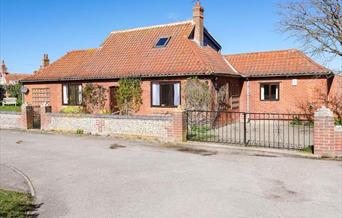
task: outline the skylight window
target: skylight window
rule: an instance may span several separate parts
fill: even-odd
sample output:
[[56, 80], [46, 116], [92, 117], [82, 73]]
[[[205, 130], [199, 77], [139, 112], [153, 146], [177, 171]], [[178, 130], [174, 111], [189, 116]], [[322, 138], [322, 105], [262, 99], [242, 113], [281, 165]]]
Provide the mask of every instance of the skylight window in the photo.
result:
[[159, 38], [158, 42], [156, 43], [155, 47], [159, 48], [163, 47], [167, 47], [166, 46], [168, 43], [170, 39], [170, 37], [161, 37], [163, 38]]

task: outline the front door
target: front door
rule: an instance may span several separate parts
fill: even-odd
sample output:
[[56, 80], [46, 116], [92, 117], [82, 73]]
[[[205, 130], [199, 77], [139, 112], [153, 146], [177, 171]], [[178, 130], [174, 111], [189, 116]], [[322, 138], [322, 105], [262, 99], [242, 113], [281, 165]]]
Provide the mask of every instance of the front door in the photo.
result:
[[117, 104], [117, 100], [116, 95], [118, 87], [116, 86], [112, 87], [110, 87], [110, 107], [111, 113], [115, 113], [119, 111]]

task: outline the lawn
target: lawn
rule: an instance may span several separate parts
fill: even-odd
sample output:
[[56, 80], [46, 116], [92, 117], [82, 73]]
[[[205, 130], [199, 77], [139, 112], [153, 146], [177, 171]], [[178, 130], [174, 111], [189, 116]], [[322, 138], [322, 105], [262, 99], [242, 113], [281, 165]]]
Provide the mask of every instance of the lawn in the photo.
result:
[[21, 111], [21, 107], [19, 106], [0, 106], [0, 111], [9, 111], [20, 112]]
[[35, 210], [36, 206], [33, 203], [33, 199], [30, 194], [24, 193], [19, 193], [17, 192], [0, 189], [0, 217], [29, 217], [34, 216], [31, 212]]

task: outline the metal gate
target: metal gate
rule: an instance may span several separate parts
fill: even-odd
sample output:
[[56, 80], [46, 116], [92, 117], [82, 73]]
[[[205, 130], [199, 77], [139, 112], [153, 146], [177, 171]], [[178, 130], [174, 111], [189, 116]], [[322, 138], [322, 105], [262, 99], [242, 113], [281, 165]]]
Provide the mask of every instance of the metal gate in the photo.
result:
[[249, 146], [257, 146], [264, 147], [301, 150], [310, 148], [312, 151], [313, 145], [313, 115], [309, 114], [291, 114], [269, 113], [254, 113], [236, 112], [214, 111], [199, 111], [189, 110], [187, 113], [187, 139], [192, 141], [215, 142], [220, 143], [235, 144]]
[[41, 127], [41, 121], [40, 110], [40, 106], [33, 106], [32, 116], [33, 126], [32, 124], [33, 129], [40, 129]]

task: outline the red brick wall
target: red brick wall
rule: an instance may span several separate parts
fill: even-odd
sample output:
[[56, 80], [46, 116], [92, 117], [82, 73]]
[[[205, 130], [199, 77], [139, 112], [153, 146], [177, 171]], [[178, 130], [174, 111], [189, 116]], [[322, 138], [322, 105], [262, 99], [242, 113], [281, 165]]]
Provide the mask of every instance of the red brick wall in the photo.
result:
[[[60, 112], [63, 107], [62, 102], [62, 83], [51, 84], [25, 84], [29, 91], [24, 98], [26, 103], [31, 104], [33, 103], [32, 98], [32, 88], [50, 88], [51, 95], [50, 98], [50, 104], [52, 108], [52, 112]], [[142, 97], [143, 103], [140, 109], [137, 113], [142, 115], [147, 114], [164, 114], [176, 112], [178, 108], [169, 108], [151, 107], [151, 81], [147, 80], [143, 80], [141, 85], [142, 89]], [[106, 98], [105, 108], [108, 112], [110, 109], [110, 105], [109, 88], [113, 86], [118, 86], [118, 81], [110, 81], [108, 82], [95, 82], [108, 90]], [[171, 79], [165, 79], [153, 80], [156, 81], [179, 81], [181, 84], [181, 103], [183, 107], [185, 103], [184, 92], [186, 82], [186, 78], [175, 78]]]
[[[145, 80], [147, 81], [143, 81], [141, 86], [143, 91], [142, 94], [142, 98], [143, 102], [139, 111], [138, 110], [138, 114], [163, 114], [172, 113], [178, 110], [176, 109], [178, 108], [172, 108], [152, 107], [151, 104], [151, 81]], [[186, 79], [182, 78], [174, 78], [172, 79], [165, 79], [153, 80], [156, 81], [179, 81], [181, 85], [181, 105], [185, 106], [185, 97], [184, 99], [185, 91], [184, 93], [186, 83]]]
[[338, 157], [339, 156], [341, 156], [342, 158], [342, 128], [340, 125], [339, 127], [335, 127], [334, 138], [335, 151], [339, 151]]
[[177, 110], [179, 111], [174, 112], [173, 115], [173, 128], [171, 132], [172, 132], [172, 135], [175, 140], [181, 142], [186, 141], [186, 125], [187, 123], [186, 118], [185, 111]]
[[[249, 99], [250, 105], [250, 112], [267, 112], [290, 113], [299, 112], [297, 106], [300, 102], [310, 100], [314, 101], [319, 95], [318, 91], [327, 92], [327, 79], [323, 78], [308, 78], [298, 77], [298, 83], [296, 87], [291, 85], [292, 78], [266, 79], [255, 79], [249, 81], [250, 87], [250, 95]], [[239, 78], [218, 77], [217, 82], [219, 86], [229, 82], [230, 92], [234, 95], [240, 95], [239, 108], [233, 111], [247, 111], [247, 81], [243, 81]], [[178, 109], [176, 108], [167, 108], [151, 107], [151, 81], [145, 79], [142, 83], [142, 93], [143, 103], [137, 114], [161, 114], [172, 113]], [[63, 108], [62, 101], [62, 83], [57, 84], [29, 84], [25, 85], [31, 90], [34, 88], [50, 88], [51, 96], [51, 104], [53, 112], [58, 112]], [[280, 82], [279, 101], [260, 101], [260, 83], [265, 82]], [[175, 78], [171, 79], [160, 79], [159, 81], [163, 80], [168, 81], [181, 81], [181, 100], [182, 108], [184, 108], [185, 100], [184, 96], [185, 92], [186, 78]], [[339, 86], [342, 82], [341, 76], [333, 81], [330, 93], [335, 93], [339, 91]], [[116, 81], [111, 81], [107, 82], [95, 82], [98, 84], [103, 86], [109, 90], [109, 87], [118, 85]], [[216, 100], [216, 92], [212, 82], [210, 79], [201, 79], [208, 82], [214, 101]], [[25, 95], [25, 102], [32, 104], [32, 92], [29, 91], [29, 93]], [[104, 108], [109, 111], [110, 107], [109, 92], [108, 92], [107, 100]], [[215, 108], [213, 104], [213, 109]]]
[[314, 130], [314, 153], [320, 156], [335, 157], [342, 157], [342, 126], [336, 127], [334, 125], [334, 119], [333, 114], [328, 108], [323, 107], [315, 113], [314, 123], [315, 121]]
[[37, 88], [49, 88], [50, 90], [50, 103], [52, 107], [53, 112], [58, 112], [61, 110], [62, 104], [62, 85], [60, 84], [32, 84], [28, 85], [24, 85], [29, 89], [29, 92], [28, 93], [24, 95], [24, 102], [31, 105], [33, 104], [32, 93], [32, 89]]
[[329, 94], [329, 96], [340, 95], [342, 95], [342, 75], [336, 75], [332, 78]]
[[[327, 79], [323, 78], [307, 78], [299, 77], [297, 78], [290, 78], [268, 79], [269, 78], [254, 79], [249, 81], [250, 91], [250, 95], [249, 99], [250, 105], [250, 112], [261, 113], [267, 112], [284, 113], [295, 113], [300, 112], [297, 105], [304, 101], [315, 101], [319, 96], [318, 90], [324, 93], [328, 92], [327, 91]], [[279, 82], [279, 101], [260, 101], [260, 83], [267, 83], [270, 82]], [[247, 111], [247, 81], [245, 81], [242, 88], [240, 100], [241, 104], [241, 111]], [[291, 85], [293, 79], [297, 79], [298, 81], [296, 86]]]

